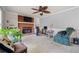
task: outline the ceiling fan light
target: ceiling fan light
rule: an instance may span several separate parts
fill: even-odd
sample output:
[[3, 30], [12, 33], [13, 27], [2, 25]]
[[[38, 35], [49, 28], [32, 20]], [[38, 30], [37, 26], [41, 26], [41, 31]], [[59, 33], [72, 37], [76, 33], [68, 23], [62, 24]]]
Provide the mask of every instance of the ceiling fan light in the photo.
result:
[[40, 13], [41, 17], [43, 14], [44, 13]]

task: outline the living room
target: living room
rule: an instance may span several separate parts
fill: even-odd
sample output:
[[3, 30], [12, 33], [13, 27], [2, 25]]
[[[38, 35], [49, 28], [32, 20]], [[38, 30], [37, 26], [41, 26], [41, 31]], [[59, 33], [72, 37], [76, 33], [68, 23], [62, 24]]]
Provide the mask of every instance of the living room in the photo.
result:
[[[62, 52], [66, 53], [68, 52], [72, 53], [74, 52], [78, 53], [79, 51], [78, 52], [79, 45], [77, 44], [79, 44], [78, 40], [79, 36], [79, 31], [78, 33], [79, 27], [78, 29], [79, 24], [78, 22], [79, 16], [78, 18], [79, 12], [78, 14], [79, 10], [79, 7], [75, 6], [1, 6], [0, 9], [1, 12], [0, 13], [1, 21], [0, 19], [1, 27], [0, 25], [1, 29], [5, 29], [7, 33], [7, 31], [12, 31], [9, 29], [17, 29], [21, 32], [22, 36], [21, 34], [22, 38], [21, 36], [20, 40], [21, 38], [20, 43], [21, 41], [24, 45], [24, 47], [21, 44], [21, 48], [19, 46], [19, 49], [23, 48], [26, 49], [21, 51], [19, 50], [19, 52], [26, 52], [25, 50], [27, 50], [27, 54], [28, 53], [51, 53], [56, 52], [54, 53], [58, 52], [62, 53]], [[56, 36], [59, 32], [64, 31], [61, 33], [67, 34], [65, 33], [67, 29], [71, 29], [69, 30], [73, 32], [71, 36], [69, 32], [69, 34], [68, 38], [70, 39], [67, 39], [63, 42], [60, 41], [64, 40], [64, 36], [62, 40], [59, 40], [57, 37], [59, 36]], [[39, 12], [38, 9], [40, 10], [40, 8], [43, 9], [43, 7], [46, 8], [45, 11], [44, 10]], [[9, 36], [9, 39], [11, 39], [13, 38]], [[35, 28], [38, 27], [39, 27], [39, 29]], [[18, 53], [18, 51], [14, 52], [17, 53]], [[43, 12], [44, 11], [45, 13], [40, 13]], [[3, 52], [2, 49], [1, 51]], [[7, 28], [8, 30], [6, 30]], [[14, 30], [13, 32], [15, 32]], [[9, 52], [11, 52], [10, 50]], [[55, 39], [57, 40], [54, 40]]]

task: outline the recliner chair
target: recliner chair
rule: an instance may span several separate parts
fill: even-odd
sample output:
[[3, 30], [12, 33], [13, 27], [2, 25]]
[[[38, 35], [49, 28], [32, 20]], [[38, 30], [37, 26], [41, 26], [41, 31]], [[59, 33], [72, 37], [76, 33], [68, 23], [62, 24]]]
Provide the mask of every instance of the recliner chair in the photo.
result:
[[74, 31], [76, 30], [71, 27], [67, 27], [69, 28], [66, 28], [66, 30], [58, 32], [54, 37], [54, 41], [61, 44], [65, 45], [70, 46], [70, 41], [69, 38], [70, 40], [70, 35], [71, 35], [73, 31]]

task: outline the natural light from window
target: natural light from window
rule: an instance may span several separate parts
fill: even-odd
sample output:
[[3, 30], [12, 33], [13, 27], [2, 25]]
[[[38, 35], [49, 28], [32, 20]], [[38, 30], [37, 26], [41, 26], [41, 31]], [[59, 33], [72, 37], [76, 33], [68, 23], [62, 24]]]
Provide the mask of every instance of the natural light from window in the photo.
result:
[[0, 7], [0, 30], [2, 26], [1, 22], [2, 18], [2, 12]]

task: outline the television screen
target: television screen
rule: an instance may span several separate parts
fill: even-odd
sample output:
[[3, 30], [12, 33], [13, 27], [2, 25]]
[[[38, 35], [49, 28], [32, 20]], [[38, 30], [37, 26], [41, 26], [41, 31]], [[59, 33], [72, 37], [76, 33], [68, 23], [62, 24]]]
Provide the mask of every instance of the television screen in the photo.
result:
[[32, 18], [30, 17], [24, 17], [24, 22], [32, 22]]

